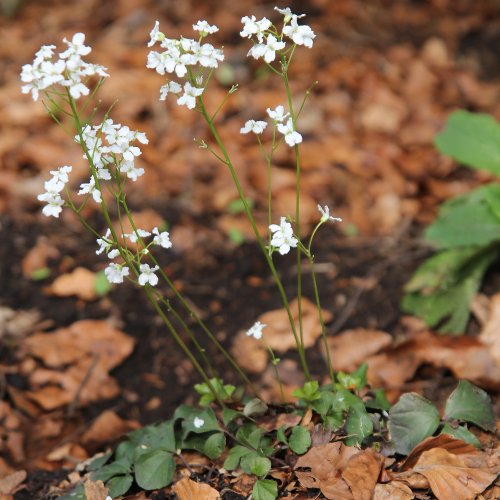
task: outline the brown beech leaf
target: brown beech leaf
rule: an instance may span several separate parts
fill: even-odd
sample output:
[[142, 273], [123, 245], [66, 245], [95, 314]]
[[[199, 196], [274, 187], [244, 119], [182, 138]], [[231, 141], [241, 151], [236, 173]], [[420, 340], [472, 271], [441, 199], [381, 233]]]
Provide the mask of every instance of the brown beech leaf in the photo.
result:
[[466, 454], [470, 455], [480, 453], [473, 445], [465, 443], [464, 441], [454, 438], [447, 434], [440, 434], [439, 436], [433, 437], [432, 436], [425, 439], [411, 450], [409, 454], [400, 466], [400, 470], [409, 470], [415, 465], [423, 452], [438, 447], [446, 450], [455, 455], [459, 455]]
[[96, 285], [96, 274], [88, 269], [81, 267], [77, 267], [72, 272], [58, 276], [50, 286], [46, 288], [46, 291], [56, 296], [61, 297], [76, 296], [82, 300], [91, 301], [97, 299]]
[[442, 448], [435, 448], [423, 452], [413, 470], [414, 471], [426, 477], [433, 492], [439, 500], [467, 500], [482, 492], [496, 479], [497, 475], [491, 472], [486, 468], [476, 468], [468, 467], [461, 456], [455, 455]]
[[11, 495], [15, 493], [19, 488], [26, 478], [27, 474], [25, 470], [20, 470], [0, 478], [0, 495]]
[[106, 410], [98, 416], [89, 429], [82, 435], [81, 442], [88, 447], [89, 444], [96, 445], [106, 443], [110, 443], [122, 435], [132, 430], [139, 428], [141, 426], [137, 421], [125, 420], [121, 418], [112, 410]]
[[372, 500], [410, 500], [416, 497], [412, 492], [412, 491], [405, 483], [398, 481], [392, 481], [391, 483], [383, 484], [376, 484]]
[[206, 483], [198, 483], [186, 477], [174, 484], [173, 489], [179, 500], [193, 500], [197, 499], [210, 500], [218, 500], [220, 496], [217, 490], [216, 490]]
[[244, 331], [239, 332], [234, 340], [231, 351], [240, 368], [251, 373], [262, 373], [267, 366], [269, 354], [262, 342], [252, 337], [246, 335]]
[[31, 279], [34, 273], [38, 270], [47, 267], [49, 259], [54, 259], [60, 256], [59, 250], [55, 245], [51, 244], [47, 237], [39, 236], [34, 247], [30, 249], [21, 262], [21, 267], [23, 275], [26, 278]]
[[488, 319], [478, 337], [482, 343], [489, 347], [491, 355], [494, 358], [498, 365], [500, 365], [500, 294], [496, 294], [491, 298], [490, 303]]
[[356, 500], [371, 500], [373, 495], [374, 490], [381, 468], [383, 460], [382, 456], [372, 449], [369, 448], [359, 452], [350, 459], [347, 466], [342, 473], [343, 478], [349, 486]]
[[[392, 343], [392, 336], [385, 332], [374, 330], [370, 330], [362, 328], [344, 331], [337, 335], [327, 339], [327, 341], [330, 351], [331, 358], [335, 360], [335, 369], [348, 372], [354, 371], [367, 357], [380, 351]], [[324, 346], [322, 342], [321, 347], [324, 352]]]
[[[280, 353], [284, 353], [289, 349], [296, 348], [295, 340], [292, 332], [287, 313], [285, 309], [276, 309], [263, 314], [257, 319], [268, 326], [264, 331], [266, 344], [276, 352]], [[321, 333], [321, 327], [316, 306], [306, 298], [302, 297], [303, 340], [305, 348], [312, 347]], [[299, 331], [298, 318], [298, 302], [295, 298], [290, 304], [290, 310], [296, 326], [297, 336]], [[332, 315], [329, 311], [323, 310], [323, 318], [325, 322], [331, 321]]]

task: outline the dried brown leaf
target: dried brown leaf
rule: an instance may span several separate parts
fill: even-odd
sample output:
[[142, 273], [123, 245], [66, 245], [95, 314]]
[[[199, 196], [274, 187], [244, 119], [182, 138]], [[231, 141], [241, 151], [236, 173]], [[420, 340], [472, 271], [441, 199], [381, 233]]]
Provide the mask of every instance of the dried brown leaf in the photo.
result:
[[10, 495], [16, 493], [21, 485], [27, 477], [27, 474], [25, 470], [20, 470], [0, 478], [0, 495]]
[[218, 500], [220, 497], [219, 493], [209, 485], [204, 483], [198, 483], [186, 477], [175, 483], [172, 489], [180, 500], [195, 500], [199, 499], [208, 500]]
[[356, 500], [372, 500], [373, 493], [381, 468], [383, 459], [381, 455], [369, 448], [358, 453], [350, 459], [347, 466], [342, 472], [342, 477], [349, 486]]
[[72, 272], [58, 276], [50, 286], [46, 288], [47, 292], [59, 297], [76, 296], [82, 300], [91, 301], [97, 299], [96, 285], [96, 274], [88, 269], [81, 267], [77, 267]]
[[136, 421], [122, 419], [113, 410], [106, 410], [98, 416], [91, 426], [83, 435], [81, 439], [82, 444], [87, 445], [91, 444], [96, 445], [113, 442], [113, 441], [122, 435], [132, 430], [139, 428], [140, 424]]
[[482, 343], [489, 347], [490, 353], [494, 360], [500, 365], [500, 294], [497, 294], [491, 297], [488, 318], [481, 331], [478, 337]]
[[376, 484], [374, 491], [373, 500], [410, 500], [416, 497], [412, 492], [412, 491], [405, 483], [398, 481], [392, 481], [391, 483], [383, 484]]
[[89, 479], [84, 482], [84, 488], [86, 500], [104, 500], [108, 494], [108, 489], [102, 481], [98, 481], [94, 482]]
[[423, 452], [413, 470], [418, 473], [426, 477], [433, 492], [439, 500], [447, 500], [452, 498], [455, 500], [467, 500], [482, 492], [496, 479], [497, 475], [491, 472], [486, 468], [474, 468], [466, 466], [464, 460], [461, 456], [455, 455], [442, 448], [435, 448]]

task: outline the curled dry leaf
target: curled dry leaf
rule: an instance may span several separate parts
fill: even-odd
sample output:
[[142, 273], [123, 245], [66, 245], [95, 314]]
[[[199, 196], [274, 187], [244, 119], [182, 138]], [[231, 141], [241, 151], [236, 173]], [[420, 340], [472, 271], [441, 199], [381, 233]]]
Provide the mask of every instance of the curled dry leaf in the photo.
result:
[[426, 477], [433, 492], [439, 500], [467, 500], [484, 491], [496, 478], [497, 474], [493, 473], [487, 468], [474, 468], [467, 466], [462, 456], [455, 455], [442, 448], [433, 448], [422, 453], [413, 471]]
[[447, 434], [441, 434], [435, 437], [428, 437], [416, 446], [412, 450], [400, 466], [400, 470], [409, 470], [415, 465], [423, 452], [438, 447], [446, 450], [455, 455], [461, 455], [465, 454], [472, 455], [480, 453], [473, 445], [466, 443]]
[[[337, 500], [368, 500], [372, 498], [373, 493], [382, 464], [382, 458], [372, 449], [361, 451], [357, 448], [345, 446], [341, 443], [337, 442], [311, 448], [304, 456], [300, 456], [295, 466], [295, 473], [302, 486], [308, 488], [319, 488], [326, 498]], [[304, 472], [296, 469], [309, 468], [311, 472]]]
[[484, 345], [488, 346], [492, 357], [500, 367], [500, 294], [496, 294], [491, 298], [488, 317], [478, 338]]
[[110, 443], [122, 435], [132, 430], [139, 428], [140, 426], [139, 422], [121, 419], [113, 410], [106, 410], [98, 416], [91, 426], [83, 435], [81, 439], [82, 444], [87, 445], [101, 445], [105, 443]]
[[412, 492], [412, 491], [405, 483], [398, 481], [392, 481], [391, 483], [383, 484], [378, 484], [375, 486], [373, 498], [372, 500], [410, 500], [416, 497]]
[[44, 290], [56, 296], [61, 297], [76, 296], [82, 300], [91, 301], [97, 299], [96, 284], [96, 274], [88, 269], [81, 267], [77, 267], [72, 272], [64, 274], [55, 279], [51, 285]]
[[196, 499], [213, 500], [218, 500], [220, 497], [219, 493], [209, 485], [204, 483], [198, 483], [186, 477], [179, 481], [172, 487], [179, 500], [192, 500]]
[[[265, 343], [276, 352], [280, 353], [284, 353], [291, 348], [296, 348], [295, 340], [288, 320], [288, 316], [285, 309], [278, 309], [264, 313], [257, 319], [268, 326], [264, 331]], [[321, 327], [316, 306], [306, 298], [302, 297], [303, 340], [305, 348], [312, 347], [321, 333]], [[290, 304], [291, 313], [294, 320], [297, 332], [299, 331], [298, 318], [298, 302], [295, 298]], [[331, 321], [332, 315], [329, 311], [322, 310], [324, 322]]]
[[[388, 333], [376, 330], [370, 330], [361, 328], [345, 331], [333, 337], [326, 339], [330, 350], [331, 359], [335, 359], [335, 369], [348, 372], [354, 371], [367, 357], [380, 351], [392, 343], [392, 337]], [[324, 353], [324, 346], [322, 342], [321, 347]]]

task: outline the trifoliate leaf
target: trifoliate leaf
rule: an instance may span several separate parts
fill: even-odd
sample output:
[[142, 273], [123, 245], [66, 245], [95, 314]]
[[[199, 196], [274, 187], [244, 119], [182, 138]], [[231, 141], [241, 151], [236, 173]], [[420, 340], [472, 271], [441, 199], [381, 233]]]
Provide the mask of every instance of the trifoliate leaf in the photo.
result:
[[490, 397], [485, 391], [465, 380], [461, 380], [456, 388], [449, 397], [446, 403], [444, 418], [447, 420], [454, 419], [472, 423], [492, 433], [495, 429], [495, 418]]
[[160, 489], [170, 484], [173, 480], [173, 476], [175, 469], [175, 462], [172, 453], [162, 450], [157, 449], [139, 456], [135, 463], [135, 478], [138, 485], [145, 490]]
[[388, 428], [391, 436], [391, 440], [397, 452], [406, 455], [419, 443], [424, 439], [432, 435], [436, 430], [440, 421], [439, 413], [435, 406], [428, 400], [416, 393], [408, 393], [402, 395], [397, 403], [393, 406], [389, 412]]
[[296, 426], [298, 427], [293, 427], [288, 441], [290, 447], [292, 451], [299, 455], [303, 454], [308, 450], [311, 445], [311, 436], [308, 430], [300, 426]]

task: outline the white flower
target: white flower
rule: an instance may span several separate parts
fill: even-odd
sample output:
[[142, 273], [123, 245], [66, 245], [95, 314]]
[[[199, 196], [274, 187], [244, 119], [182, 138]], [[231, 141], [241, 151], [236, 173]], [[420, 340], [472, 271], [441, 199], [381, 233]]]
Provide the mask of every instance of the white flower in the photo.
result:
[[322, 215], [321, 220], [321, 222], [325, 222], [329, 220], [333, 222], [342, 222], [342, 218], [330, 216], [330, 212], [329, 208], [326, 204], [323, 209], [318, 203], [317, 207], [319, 211]]
[[120, 251], [117, 249], [112, 249], [107, 255], [107, 256], [109, 259], [113, 259], [119, 256], [120, 255]]
[[248, 55], [258, 59], [262, 57], [268, 64], [275, 60], [276, 56], [276, 51], [284, 48], [286, 44], [282, 41], [278, 41], [276, 37], [270, 34], [267, 38], [266, 44], [260, 43], [255, 45], [249, 50]]
[[105, 251], [105, 253], [109, 251], [112, 245], [112, 241], [110, 240], [111, 230], [108, 228], [105, 234], [102, 238], [97, 238], [97, 243], [99, 246], [98, 250], [96, 250], [96, 254], [100, 254]]
[[123, 283], [124, 277], [129, 275], [129, 267], [125, 266], [114, 263], [110, 263], [105, 269], [104, 272], [106, 277], [110, 283]]
[[310, 27], [306, 25], [298, 25], [297, 21], [298, 15], [292, 15], [291, 21], [291, 25], [283, 27], [283, 34], [284, 34], [293, 40], [294, 43], [298, 45], [303, 45], [309, 48], [313, 47], [313, 40], [316, 35]]
[[153, 243], [160, 246], [164, 248], [171, 248], [172, 244], [169, 237], [169, 233], [166, 231], [164, 231], [160, 233], [157, 227], [152, 228], [152, 234], [154, 234]]
[[194, 42], [191, 47], [193, 54], [193, 60], [192, 64], [199, 64], [204, 67], [217, 68], [219, 61], [224, 61], [224, 55], [222, 49], [217, 49], [208, 43], [201, 45], [196, 42]]
[[256, 134], [262, 134], [268, 124], [264, 121], [262, 121], [248, 120], [247, 122], [246, 120], [244, 127], [241, 128], [240, 131], [241, 134], [247, 134], [251, 132], [255, 133]]
[[129, 161], [125, 161], [120, 165], [119, 170], [121, 173], [125, 173], [129, 179], [130, 178], [133, 182], [137, 181], [138, 177], [142, 176], [145, 172], [143, 168], [141, 167], [135, 167], [134, 163]]
[[50, 171], [50, 172], [53, 176], [52, 180], [54, 180], [59, 183], [63, 183], [64, 186], [69, 180], [68, 173], [72, 172], [72, 167], [70, 166], [63, 166], [58, 169], [54, 171]]
[[287, 222], [285, 217], [281, 217], [280, 221], [280, 225], [272, 224], [268, 227], [272, 233], [272, 238], [270, 244], [273, 248], [278, 248], [280, 254], [283, 255], [287, 254], [290, 250], [291, 247], [297, 247], [298, 241], [293, 235], [293, 230], [291, 224]]
[[184, 86], [184, 94], [177, 99], [177, 105], [185, 105], [189, 109], [193, 109], [196, 104], [196, 97], [201, 95], [205, 89], [201, 88], [193, 87], [190, 82], [186, 82]]
[[64, 202], [58, 191], [53, 191], [47, 190], [45, 193], [38, 195], [37, 200], [47, 203], [42, 209], [42, 213], [46, 216], [52, 216], [58, 218], [62, 210], [62, 206]]
[[204, 424], [205, 423], [204, 420], [198, 417], [195, 417], [193, 421], [193, 423], [194, 427], [198, 429], [202, 427]]
[[144, 238], [145, 238], [151, 235], [151, 233], [145, 230], [138, 228], [136, 231], [130, 234], [124, 234], [124, 237], [127, 237], [132, 243], [136, 243], [138, 241], [139, 237]]
[[193, 30], [198, 31], [199, 31], [201, 36], [204, 37], [208, 35], [208, 34], [212, 34], [218, 31], [219, 31], [218, 27], [214, 25], [210, 25], [207, 21], [203, 20], [199, 20], [196, 24], [193, 24]]
[[88, 55], [91, 51], [90, 47], [84, 45], [85, 37], [85, 33], [77, 33], [73, 35], [71, 42], [64, 38], [63, 41], [68, 47], [64, 52], [60, 54], [60, 59], [68, 59]]
[[160, 88], [160, 100], [165, 100], [168, 94], [170, 93], [177, 94], [181, 92], [182, 88], [180, 84], [174, 81], [171, 81], [166, 84], [162, 85]]
[[251, 336], [258, 340], [262, 338], [263, 333], [262, 331], [267, 325], [260, 322], [261, 321], [256, 321], [252, 326], [246, 333], [247, 336]]
[[294, 16], [297, 18], [300, 18], [305, 17], [305, 14], [298, 15], [294, 15], [291, 11], [290, 8], [287, 7], [283, 9], [277, 8], [279, 7], [274, 7], [274, 9], [284, 16], [284, 22], [285, 24], [289, 22], [292, 18]]
[[140, 264], [140, 270], [141, 274], [139, 276], [138, 281], [141, 286], [144, 286], [149, 283], [152, 286], [156, 286], [158, 282], [158, 277], [153, 273], [159, 269], [158, 265], [152, 268], [147, 264]]
[[149, 47], [153, 46], [156, 42], [160, 42], [164, 40], [165, 36], [162, 32], [159, 31], [159, 21], [156, 20], [153, 28], [150, 33], [150, 41], [149, 41], [147, 46]]
[[275, 122], [281, 123], [289, 116], [289, 112], [285, 113], [284, 110], [285, 112], [284, 106], [280, 105], [278, 105], [274, 110], [270, 108], [267, 108], [267, 113], [270, 118]]
[[93, 199], [97, 203], [101, 203], [102, 199], [100, 190], [96, 188], [94, 177], [91, 177], [88, 183], [83, 183], [80, 185], [80, 189], [78, 193], [78, 195], [88, 194], [92, 194]]
[[240, 36], [244, 38], [250, 38], [254, 35], [257, 35], [258, 43], [262, 43], [264, 36], [264, 32], [271, 27], [271, 22], [266, 17], [256, 22], [256, 17], [252, 15], [251, 18], [247, 16], [243, 17], [240, 21], [244, 24], [243, 29], [240, 33]]
[[285, 140], [287, 144], [291, 147], [302, 142], [302, 138], [301, 134], [294, 130], [293, 125], [292, 119], [288, 117], [286, 124], [278, 123], [277, 126], [278, 131], [285, 136]]

